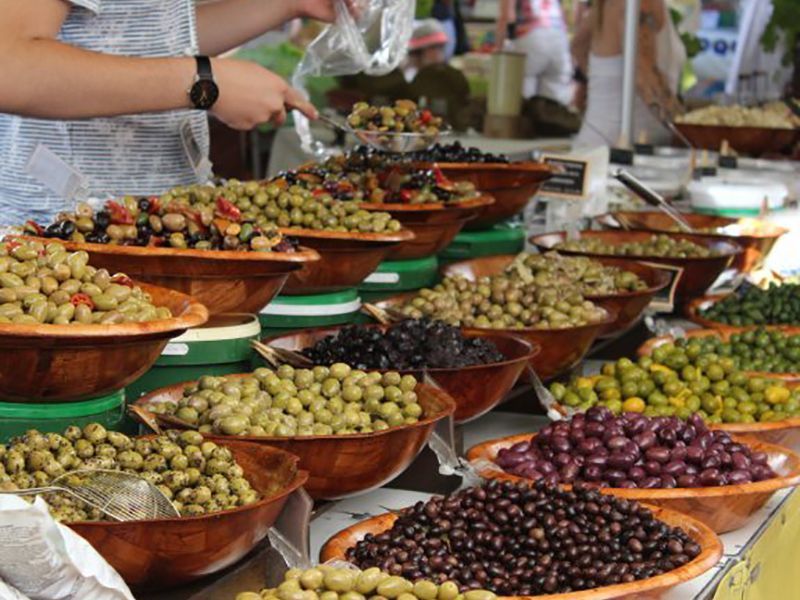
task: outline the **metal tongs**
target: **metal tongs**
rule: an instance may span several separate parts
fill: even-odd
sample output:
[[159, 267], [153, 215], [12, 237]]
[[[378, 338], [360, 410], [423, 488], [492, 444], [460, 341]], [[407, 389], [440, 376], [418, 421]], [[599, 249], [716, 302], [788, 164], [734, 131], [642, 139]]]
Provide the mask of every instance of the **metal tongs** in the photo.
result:
[[683, 232], [690, 233], [694, 233], [694, 229], [691, 226], [677, 210], [673, 207], [659, 194], [630, 173], [620, 168], [614, 173], [614, 177], [640, 198], [648, 204], [657, 208], [663, 212], [673, 220], [680, 228]]

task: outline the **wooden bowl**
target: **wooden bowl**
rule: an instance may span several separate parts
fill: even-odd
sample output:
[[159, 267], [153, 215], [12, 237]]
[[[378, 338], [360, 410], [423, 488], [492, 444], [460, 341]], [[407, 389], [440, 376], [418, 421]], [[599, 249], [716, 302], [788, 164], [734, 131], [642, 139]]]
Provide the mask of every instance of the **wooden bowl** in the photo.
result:
[[[749, 328], [711, 329], [697, 329], [687, 330], [684, 335], [688, 339], [712, 336], [720, 337], [724, 341], [728, 341], [733, 334], [743, 332], [755, 327]], [[661, 345], [675, 341], [675, 337], [670, 334], [651, 338], [639, 347], [637, 351], [639, 357], [651, 355], [653, 350]], [[781, 380], [788, 383], [800, 383], [800, 373], [774, 373], [762, 371], [745, 371], [749, 377], [755, 377]], [[800, 333], [800, 328], [796, 328], [795, 334]]]
[[235, 458], [245, 471], [245, 477], [264, 498], [254, 504], [204, 516], [132, 522], [82, 522], [69, 524], [70, 528], [87, 540], [120, 574], [129, 585], [137, 589], [161, 589], [178, 586], [223, 570], [248, 554], [265, 536], [278, 517], [289, 495], [307, 482], [308, 474], [297, 467], [298, 458], [286, 452], [264, 445], [247, 444], [239, 441], [225, 440], [224, 445], [231, 449]]
[[491, 194], [495, 199], [495, 203], [487, 207], [464, 227], [468, 230], [481, 230], [490, 228], [494, 224], [504, 221], [522, 211], [528, 202], [536, 193], [542, 183], [552, 176], [552, 167], [543, 163], [529, 161], [512, 163], [437, 163], [444, 176], [453, 181], [469, 181], [481, 192]]
[[447, 247], [468, 221], [475, 218], [484, 210], [495, 202], [493, 196], [482, 194], [477, 197], [453, 204], [436, 203], [418, 204], [378, 203], [359, 203], [362, 208], [372, 211], [389, 212], [393, 218], [399, 220], [405, 228], [413, 232], [415, 237], [401, 244], [388, 253], [387, 260], [406, 260], [422, 258], [437, 254]]
[[[663, 593], [674, 586], [691, 580], [712, 568], [722, 556], [723, 547], [722, 543], [714, 532], [700, 521], [680, 513], [656, 506], [648, 506], [653, 512], [655, 517], [673, 527], [681, 527], [701, 548], [701, 552], [695, 559], [676, 569], [654, 577], [629, 583], [601, 587], [577, 592], [531, 596], [514, 596], [505, 598], [535, 600], [608, 600], [622, 598], [660, 598]], [[322, 548], [320, 554], [320, 562], [335, 560], [345, 560], [346, 551], [369, 534], [377, 535], [391, 528], [398, 517], [395, 513], [387, 513], [360, 522], [339, 532], [328, 540]]]
[[[747, 273], [761, 266], [779, 238], [789, 231], [775, 224], [765, 221], [758, 221], [763, 230], [755, 231], [740, 235], [735, 235], [720, 233], [704, 233], [706, 235], [723, 239], [733, 239], [744, 250], [734, 260], [731, 266], [739, 271]], [[664, 232], [677, 231], [673, 221], [661, 211], [619, 211], [596, 216], [593, 220], [606, 229], [621, 230], [620, 218], [624, 221], [628, 229]], [[695, 229], [722, 228], [739, 223], [740, 219], [694, 213], [682, 213], [683, 218]]]
[[[629, 259], [601, 257], [594, 260], [608, 266], [612, 266], [635, 273], [638, 277], [647, 283], [647, 289], [607, 295], [590, 295], [585, 297], [617, 314], [616, 320], [605, 328], [600, 334], [601, 338], [616, 335], [627, 330], [637, 322], [655, 295], [669, 284], [670, 276], [666, 272]], [[473, 281], [482, 277], [500, 274], [514, 259], [514, 255], [498, 255], [451, 263], [442, 269], [442, 276], [458, 275]]]
[[250, 252], [162, 248], [67, 242], [60, 242], [70, 251], [84, 250], [90, 254], [90, 263], [99, 268], [107, 268], [111, 273], [124, 272], [135, 279], [191, 295], [208, 308], [210, 315], [233, 312], [258, 313], [280, 291], [290, 274], [307, 264], [320, 259], [315, 250], [301, 248], [294, 253]]
[[747, 127], [702, 125], [674, 122], [675, 126], [689, 141], [695, 148], [718, 151], [722, 145], [723, 141], [727, 141], [732, 149], [740, 153], [758, 156], [767, 153], [778, 153], [790, 147], [797, 138], [798, 130], [758, 127]]
[[706, 329], [711, 329], [734, 332], [761, 327], [768, 330], [779, 330], [789, 334], [800, 334], [800, 324], [785, 324], [757, 325], [741, 327], [711, 320], [701, 316], [700, 311], [708, 308], [716, 302], [725, 298], [728, 294], [712, 294], [696, 298], [687, 304], [685, 308], [685, 314], [688, 319]]
[[[481, 416], [499, 404], [513, 387], [529, 361], [540, 352], [541, 348], [517, 337], [488, 331], [465, 334], [471, 338], [482, 338], [495, 344], [506, 359], [501, 362], [458, 368], [434, 368], [402, 371], [418, 378], [421, 382], [426, 373], [448, 394], [452, 397], [456, 404], [454, 416], [456, 423], [462, 423]], [[313, 345], [323, 338], [337, 334], [344, 327], [331, 327], [300, 331], [289, 334], [271, 337], [262, 341], [268, 345], [289, 350], [298, 351]], [[378, 325], [372, 325], [376, 328], [386, 329], [389, 327]]]
[[[707, 289], [730, 264], [741, 249], [738, 245], [730, 241], [724, 241], [716, 237], [697, 234], [667, 233], [664, 235], [697, 243], [721, 252], [719, 256], [704, 258], [681, 258], [634, 256], [619, 257], [611, 255], [612, 258], [621, 258], [679, 267], [684, 270], [675, 292], [677, 298], [684, 302], [703, 294]], [[653, 234], [645, 231], [580, 231], [582, 237], [598, 238], [607, 243], [616, 244], [649, 240]], [[566, 231], [534, 235], [530, 241], [542, 251], [552, 250], [558, 244], [566, 239]], [[579, 251], [579, 252], [559, 250], [564, 255], [581, 255], [595, 258], [607, 255]]]
[[0, 398], [5, 401], [20, 402], [55, 403], [81, 400], [101, 396], [120, 389], [137, 379], [153, 365], [169, 340], [180, 335], [187, 329], [200, 326], [208, 320], [207, 309], [189, 296], [169, 289], [138, 283], [150, 295], [155, 305], [168, 307], [174, 316], [168, 319], [147, 322], [110, 325], [54, 325], [46, 324], [28, 325], [0, 324]]
[[[233, 440], [277, 447], [298, 456], [301, 467], [310, 473], [305, 489], [315, 499], [335, 499], [375, 489], [390, 481], [406, 469], [425, 445], [438, 421], [455, 413], [455, 403], [444, 391], [420, 383], [417, 392], [426, 417], [415, 424], [391, 428], [380, 432], [360, 434], [315, 436], [273, 437], [230, 436], [203, 434], [206, 439], [225, 444]], [[138, 400], [136, 404], [146, 407], [148, 403], [180, 399], [187, 382], [155, 390]], [[185, 424], [173, 417], [158, 415], [158, 421], [169, 427], [186, 428]]]
[[712, 429], [722, 430], [738, 437], [745, 437], [754, 439], [764, 443], [780, 446], [796, 452], [800, 452], [800, 417], [776, 422], [732, 424], [724, 424], [712, 425]]
[[289, 228], [281, 230], [284, 235], [298, 239], [302, 247], [311, 248], [319, 253], [321, 260], [308, 263], [301, 269], [291, 273], [287, 282], [281, 291], [283, 295], [317, 294], [356, 287], [364, 281], [393, 250], [403, 243], [414, 239], [414, 233], [405, 229], [395, 233], [375, 233], [339, 232]]
[[[745, 525], [756, 511], [761, 508], [776, 491], [800, 484], [800, 456], [784, 448], [750, 439], [736, 440], [745, 443], [753, 449], [767, 453], [770, 465], [779, 476], [768, 480], [738, 485], [697, 488], [648, 489], [600, 488], [600, 492], [665, 508], [688, 515], [703, 522], [716, 533], [723, 533], [738, 529]], [[491, 465], [500, 450], [537, 437], [531, 433], [511, 436], [488, 441], [470, 448], [466, 456], [483, 478], [517, 482], [525, 482], [531, 480], [503, 471], [499, 466]]]
[[[607, 329], [616, 319], [616, 314], [610, 309], [604, 308], [608, 318], [596, 323], [563, 329], [536, 329], [532, 328], [516, 329], [498, 329], [467, 327], [460, 328], [465, 334], [486, 333], [500, 333], [520, 338], [535, 346], [541, 347], [541, 351], [530, 359], [530, 364], [542, 380], [550, 380], [579, 364], [601, 332]], [[415, 296], [415, 291], [390, 297], [376, 305], [382, 308], [392, 307], [397, 308], [401, 306], [409, 299]]]

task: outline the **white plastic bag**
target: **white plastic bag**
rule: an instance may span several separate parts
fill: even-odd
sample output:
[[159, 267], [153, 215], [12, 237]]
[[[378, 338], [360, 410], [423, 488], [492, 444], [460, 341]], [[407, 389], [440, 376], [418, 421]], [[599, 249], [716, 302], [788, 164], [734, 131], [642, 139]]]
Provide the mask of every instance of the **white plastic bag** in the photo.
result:
[[[1, 495], [0, 500], [0, 600], [26, 598], [33, 600], [134, 600], [130, 591], [120, 576], [96, 551], [88, 542], [67, 527], [57, 523], [50, 515], [44, 499], [38, 498], [30, 505], [19, 497]], [[8, 596], [3, 596], [3, 581], [10, 591]], [[22, 594], [16, 597], [10, 593]]]
[[[309, 76], [336, 76], [363, 73], [371, 75], [385, 75], [397, 68], [405, 56], [413, 30], [415, 0], [353, 0], [354, 11], [349, 10], [345, 0], [336, 0], [336, 22], [326, 28], [308, 47], [292, 78], [292, 85], [301, 91], [306, 92], [305, 82]], [[327, 149], [313, 140], [308, 121], [299, 111], [294, 111], [295, 126], [305, 152], [318, 155], [326, 154]]]

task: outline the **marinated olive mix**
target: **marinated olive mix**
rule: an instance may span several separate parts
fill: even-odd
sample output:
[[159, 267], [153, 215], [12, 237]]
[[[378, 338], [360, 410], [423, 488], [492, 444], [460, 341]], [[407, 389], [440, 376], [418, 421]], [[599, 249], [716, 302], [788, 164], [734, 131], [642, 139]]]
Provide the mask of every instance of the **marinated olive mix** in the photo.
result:
[[443, 119], [435, 115], [428, 109], [419, 109], [415, 102], [408, 100], [398, 100], [391, 106], [372, 106], [364, 102], [354, 104], [352, 111], [347, 118], [348, 125], [354, 129], [382, 132], [437, 134], [443, 124]]
[[295, 244], [281, 235], [274, 224], [266, 222], [256, 223], [251, 214], [244, 215], [240, 206], [253, 201], [246, 194], [254, 189], [230, 185], [222, 188], [199, 186], [191, 188], [178, 188], [159, 197], [145, 198], [126, 197], [119, 201], [108, 201], [96, 212], [88, 203], [79, 203], [74, 214], [62, 213], [54, 223], [44, 228], [33, 222], [26, 223], [26, 230], [36, 235], [79, 242], [137, 246], [161, 246], [181, 249], [291, 252], [295, 249]]
[[553, 249], [607, 255], [682, 258], [704, 258], [719, 255], [719, 252], [691, 241], [674, 238], [666, 235], [654, 235], [647, 240], [640, 242], [609, 243], [599, 238], [585, 237], [575, 240], [568, 240], [558, 243]]
[[307, 570], [291, 569], [285, 574], [284, 581], [276, 588], [262, 590], [258, 593], [246, 592], [238, 594], [235, 600], [288, 600], [302, 596], [303, 600], [478, 600], [495, 600], [496, 595], [485, 590], [472, 590], [462, 595], [454, 582], [443, 582], [439, 584], [424, 579], [414, 582], [404, 578], [388, 574], [374, 567], [363, 571], [349, 567], [337, 568], [327, 565], [321, 565]]
[[384, 332], [381, 328], [356, 325], [345, 327], [334, 336], [329, 336], [318, 341], [314, 346], [305, 349], [301, 352], [317, 364], [329, 365], [339, 361], [360, 369], [392, 369], [455, 368], [504, 361], [505, 357], [492, 342], [481, 338], [466, 338], [459, 329], [441, 322], [427, 319], [401, 321]]
[[800, 334], [788, 334], [778, 330], [767, 330], [761, 328], [731, 335], [727, 343], [715, 335], [692, 338], [680, 338], [674, 341], [660, 346], [660, 353], [670, 354], [674, 351], [695, 357], [709, 353], [731, 358], [736, 368], [748, 371], [756, 371], [776, 373], [800, 373]]
[[34, 241], [10, 239], [0, 243], [0, 323], [31, 324], [112, 324], [148, 321], [171, 318], [171, 311], [166, 307], [157, 307], [152, 304], [150, 296], [123, 274], [110, 275], [106, 269], [98, 269], [88, 264], [89, 256], [85, 251], [69, 252], [59, 243], [42, 243]]
[[505, 471], [532, 480], [542, 480], [549, 484], [581, 482], [604, 487], [625, 488], [677, 488], [709, 487], [749, 483], [775, 477], [764, 452], [752, 452], [748, 445], [734, 441], [727, 432], [709, 430], [700, 416], [695, 414], [687, 421], [671, 417], [649, 417], [630, 412], [616, 417], [605, 407], [593, 407], [585, 414], [579, 413], [569, 420], [549, 424], [531, 439], [500, 450], [494, 462]]
[[736, 369], [732, 358], [709, 352], [697, 354], [694, 346], [685, 352], [680, 348], [656, 348], [651, 356], [641, 357], [636, 364], [626, 358], [604, 364], [600, 375], [587, 377], [574, 377], [567, 385], [557, 382], [551, 384], [550, 391], [559, 402], [583, 411], [599, 403], [615, 413], [626, 412], [642, 413], [646, 416], [675, 416], [687, 420], [694, 412], [710, 423], [746, 423], [779, 421], [800, 415], [800, 389], [790, 389], [781, 381], [749, 376], [743, 371]]
[[421, 290], [401, 308], [402, 312], [413, 318], [430, 317], [455, 325], [485, 328], [519, 328], [562, 329], [602, 321], [607, 315], [602, 309], [584, 298], [580, 291], [573, 286], [563, 287], [540, 286], [535, 282], [525, 283], [515, 278], [502, 275], [471, 281], [461, 277], [448, 277], [432, 289], [426, 288]]
[[[48, 485], [54, 479], [71, 471], [90, 469], [118, 470], [139, 475], [159, 488], [183, 516], [195, 516], [234, 508], [256, 502], [260, 496], [250, 485], [229, 449], [203, 439], [203, 435], [196, 431], [172, 432], [150, 439], [129, 437], [119, 432], [107, 431], [101, 424], [93, 423], [82, 428], [75, 426], [68, 427], [62, 435], [31, 430], [0, 447], [0, 490], [21, 490]], [[66, 522], [102, 520], [103, 514], [66, 494], [49, 493], [45, 496], [54, 518]]]
[[375, 567], [412, 580], [454, 581], [462, 590], [484, 588], [502, 596], [529, 596], [584, 590], [649, 578], [684, 565], [700, 554], [701, 548], [682, 530], [658, 521], [650, 510], [636, 503], [600, 494], [579, 485], [572, 493], [538, 483], [531, 485], [492, 481], [480, 487], [467, 488], [445, 497], [437, 496], [404, 510], [390, 529], [377, 535], [369, 534], [347, 552], [347, 558], [361, 568]]
[[608, 266], [587, 257], [561, 255], [556, 252], [548, 252], [543, 254], [521, 253], [515, 259], [505, 270], [507, 276], [517, 278], [526, 283], [533, 282], [540, 286], [564, 287], [577, 287], [584, 295], [599, 296], [647, 289], [647, 284], [634, 273], [612, 266]]
[[509, 163], [508, 157], [502, 154], [495, 154], [482, 151], [475, 147], [464, 147], [460, 142], [456, 141], [450, 144], [445, 144], [437, 143], [428, 149], [415, 151], [401, 156], [412, 161], [425, 162], [468, 163]]
[[152, 403], [149, 407], [153, 412], [172, 415], [185, 422], [199, 427], [199, 431], [228, 435], [267, 436], [305, 436], [368, 433], [417, 422], [424, 415], [415, 391], [417, 382], [411, 375], [401, 376], [398, 372], [378, 373], [351, 369], [347, 364], [337, 363], [329, 367], [316, 366], [312, 369], [296, 369], [286, 364], [274, 371], [261, 367], [246, 377], [204, 377], [184, 390], [183, 396], [178, 402]]
[[800, 325], [800, 284], [781, 284], [771, 283], [767, 289], [763, 289], [750, 285], [744, 285], [735, 292], [715, 302], [707, 308], [700, 310], [700, 315], [706, 319], [735, 326], [794, 324]]

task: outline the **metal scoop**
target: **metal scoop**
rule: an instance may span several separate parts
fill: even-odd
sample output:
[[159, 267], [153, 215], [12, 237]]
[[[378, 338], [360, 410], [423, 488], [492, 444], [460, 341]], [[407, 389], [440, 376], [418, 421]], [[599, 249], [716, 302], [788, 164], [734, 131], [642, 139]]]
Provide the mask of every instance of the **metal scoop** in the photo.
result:
[[100, 511], [105, 515], [117, 521], [133, 521], [176, 518], [180, 517], [179, 512], [159, 488], [139, 476], [119, 471], [97, 469], [72, 471], [58, 477], [49, 486], [12, 491], [4, 491], [0, 493], [21, 496], [27, 496], [48, 493], [65, 493]]
[[335, 130], [350, 134], [363, 143], [381, 151], [392, 153], [406, 153], [428, 149], [439, 141], [440, 137], [452, 135], [452, 129], [448, 127], [441, 129], [435, 133], [375, 131], [358, 129], [354, 129], [348, 125], [339, 122], [326, 115], [320, 113], [317, 119]]

